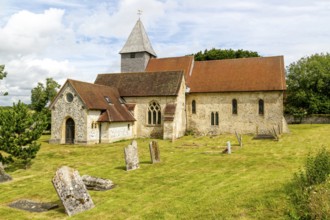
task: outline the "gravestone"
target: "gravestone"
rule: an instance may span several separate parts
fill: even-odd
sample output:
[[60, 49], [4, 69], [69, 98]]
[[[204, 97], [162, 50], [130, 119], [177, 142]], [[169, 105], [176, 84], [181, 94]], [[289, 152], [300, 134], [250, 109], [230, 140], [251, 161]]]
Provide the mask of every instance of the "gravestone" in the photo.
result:
[[46, 203], [38, 202], [30, 200], [22, 199], [24, 200], [19, 200], [11, 203], [10, 202], [9, 207], [15, 208], [32, 212], [43, 212], [48, 211], [59, 207], [58, 206], [57, 204], [50, 203]]
[[81, 212], [88, 210], [94, 207], [94, 204], [87, 190], [83, 181], [78, 172], [78, 171], [66, 166], [64, 166], [57, 170], [55, 175], [52, 181], [54, 187], [65, 209], [66, 213], [70, 216], [74, 215]]
[[127, 171], [132, 170], [138, 169], [139, 168], [139, 164], [138, 151], [137, 143], [134, 139], [131, 144], [127, 146], [124, 150], [125, 155], [126, 169]]
[[227, 153], [230, 154], [231, 154], [231, 144], [229, 140], [227, 143]]
[[0, 183], [12, 180], [11, 176], [6, 173], [3, 166], [1, 162], [0, 163]]
[[89, 190], [104, 191], [112, 189], [115, 186], [111, 180], [95, 177], [87, 175], [83, 175], [82, 178], [83, 181], [87, 189]]
[[160, 154], [158, 144], [156, 141], [151, 141], [149, 145], [150, 154], [151, 158], [151, 162], [153, 163], [157, 163], [160, 162]]

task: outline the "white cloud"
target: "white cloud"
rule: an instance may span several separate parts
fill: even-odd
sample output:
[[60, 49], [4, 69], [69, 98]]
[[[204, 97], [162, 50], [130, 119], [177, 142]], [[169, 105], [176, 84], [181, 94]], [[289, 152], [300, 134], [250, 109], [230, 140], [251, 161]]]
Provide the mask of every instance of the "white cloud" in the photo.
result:
[[119, 52], [138, 18], [137, 11], [142, 10], [142, 19], [154, 48], [159, 57], [180, 56], [211, 48], [228, 48], [252, 50], [266, 56], [281, 55], [285, 56], [286, 65], [302, 57], [316, 53], [330, 51], [329, 41], [330, 37], [330, 2], [326, 0], [311, 1], [307, 0], [294, 0], [290, 1], [282, 0], [253, 0], [249, 1], [239, 0], [232, 1], [222, 0], [209, 0], [204, 3], [199, 0], [104, 0], [97, 1], [77, 0], [65, 1], [40, 0], [30, 1], [23, 5], [20, 0], [5, 0], [0, 2], [0, 23], [0, 64], [5, 64], [9, 75], [1, 84], [8, 86], [10, 94], [16, 94], [20, 96], [0, 98], [0, 106], [4, 103], [11, 104], [12, 100], [24, 97], [28, 103], [31, 89], [39, 81], [43, 81], [47, 77], [52, 77], [62, 83], [66, 78], [92, 82], [98, 73], [113, 72], [119, 72], [120, 57]]
[[12, 103], [13, 102], [17, 102], [19, 98], [26, 103], [30, 102], [31, 89], [37, 86], [38, 82], [44, 83], [46, 78], [52, 78], [61, 84], [65, 81], [68, 75], [72, 75], [76, 71], [74, 66], [71, 66], [67, 60], [60, 61], [49, 59], [50, 58], [39, 59], [35, 57], [26, 56], [19, 59], [13, 60], [7, 63], [6, 68], [8, 74], [2, 83], [2, 90], [10, 92], [8, 97], [1, 97], [4, 101]]

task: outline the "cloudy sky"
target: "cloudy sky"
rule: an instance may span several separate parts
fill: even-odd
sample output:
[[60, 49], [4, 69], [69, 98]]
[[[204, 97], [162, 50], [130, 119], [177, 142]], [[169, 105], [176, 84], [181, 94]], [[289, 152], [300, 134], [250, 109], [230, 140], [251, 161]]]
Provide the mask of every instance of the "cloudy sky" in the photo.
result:
[[205, 1], [195, 0], [100, 0], [96, 1], [86, 0], [0, 0], [0, 64], [5, 64], [9, 76], [0, 82], [0, 91], [8, 91], [10, 95], [5, 97], [0, 97], [0, 105], [9, 105], [20, 100], [26, 103], [30, 102], [31, 89], [36, 86], [38, 82], [44, 82], [46, 78], [51, 77], [61, 84], [68, 78], [92, 82], [98, 73], [119, 72], [120, 68], [120, 57], [118, 53], [123, 46], [130, 32], [138, 19], [137, 10], [143, 10], [141, 18], [158, 57], [181, 56], [212, 48], [253, 50], [264, 56], [284, 55], [286, 66], [302, 57], [321, 52], [330, 52], [330, 0], [209, 0]]

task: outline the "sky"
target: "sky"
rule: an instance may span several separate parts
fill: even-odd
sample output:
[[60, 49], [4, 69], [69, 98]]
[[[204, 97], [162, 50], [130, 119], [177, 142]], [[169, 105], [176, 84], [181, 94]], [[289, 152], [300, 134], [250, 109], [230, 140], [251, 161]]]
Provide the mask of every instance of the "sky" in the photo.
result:
[[283, 55], [285, 60], [285, 67], [301, 58], [317, 53], [330, 53], [330, 0], [209, 0], [205, 1], [195, 0], [56, 0], [0, 0], [0, 64], [5, 65], [5, 69], [8, 74], [6, 78], [0, 81], [0, 91], [9, 91], [9, 96], [0, 96], [0, 106], [7, 106], [19, 100], [30, 104], [31, 89], [37, 86], [38, 82], [45, 83], [45, 78], [52, 78], [62, 85], [67, 78], [90, 82], [93, 82], [99, 73], [118, 73], [120, 69], [120, 57], [119, 52], [124, 45], [131, 31], [139, 17], [138, 10], [142, 10], [141, 18], [157, 56], [162, 57], [182, 56], [213, 48], [222, 49], [240, 49], [256, 51], [262, 56], [274, 56]]

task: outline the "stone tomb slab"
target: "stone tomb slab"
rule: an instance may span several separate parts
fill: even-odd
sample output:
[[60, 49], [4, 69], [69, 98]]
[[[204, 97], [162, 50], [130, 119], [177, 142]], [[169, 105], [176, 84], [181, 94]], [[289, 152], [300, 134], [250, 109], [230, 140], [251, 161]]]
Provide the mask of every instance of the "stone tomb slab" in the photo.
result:
[[134, 139], [131, 144], [126, 147], [125, 146], [124, 152], [125, 156], [126, 168], [127, 171], [132, 170], [138, 169], [139, 167], [138, 149], [137, 143]]
[[54, 187], [64, 207], [67, 214], [71, 216], [90, 209], [94, 207], [94, 204], [78, 171], [66, 166], [64, 166], [57, 170], [55, 175], [52, 181]]
[[150, 154], [151, 158], [151, 162], [154, 163], [159, 163], [160, 161], [160, 153], [157, 141], [151, 141], [149, 145]]
[[47, 203], [38, 202], [30, 200], [24, 199], [23, 200], [19, 200], [11, 203], [10, 202], [9, 207], [15, 208], [28, 211], [31, 212], [43, 212], [60, 207], [57, 204]]
[[115, 187], [114, 183], [110, 180], [109, 179], [105, 179], [97, 177], [95, 177], [87, 175], [83, 175], [82, 178], [83, 181], [87, 189], [89, 190], [104, 191], [109, 190]]

